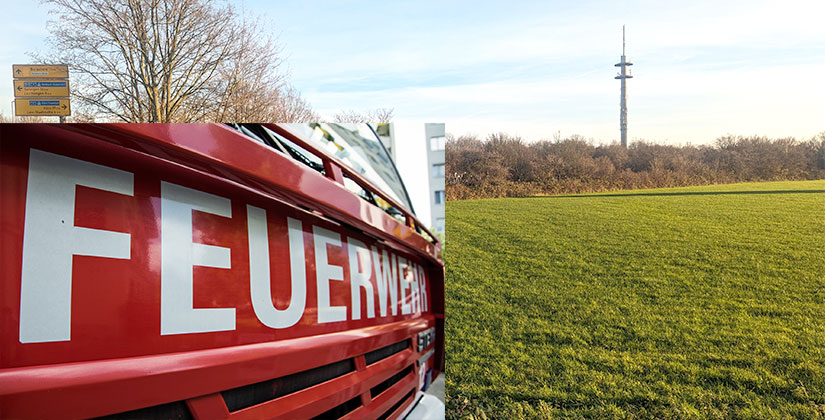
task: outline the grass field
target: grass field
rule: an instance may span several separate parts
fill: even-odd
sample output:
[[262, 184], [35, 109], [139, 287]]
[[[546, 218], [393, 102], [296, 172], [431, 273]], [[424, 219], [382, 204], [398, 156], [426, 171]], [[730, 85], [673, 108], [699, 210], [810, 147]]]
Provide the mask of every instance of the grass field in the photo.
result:
[[447, 203], [447, 328], [447, 400], [449, 418], [825, 418], [825, 180], [741, 184], [534, 198], [457, 201]]

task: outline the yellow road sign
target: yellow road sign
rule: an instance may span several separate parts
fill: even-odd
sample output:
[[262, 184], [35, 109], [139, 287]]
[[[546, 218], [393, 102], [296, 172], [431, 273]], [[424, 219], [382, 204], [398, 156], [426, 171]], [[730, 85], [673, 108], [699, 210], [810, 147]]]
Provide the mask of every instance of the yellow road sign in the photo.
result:
[[13, 78], [68, 78], [69, 74], [68, 65], [13, 65]]
[[69, 84], [68, 80], [22, 80], [14, 79], [14, 97], [69, 97]]
[[67, 116], [71, 114], [70, 99], [23, 99], [19, 98], [15, 100], [15, 116]]

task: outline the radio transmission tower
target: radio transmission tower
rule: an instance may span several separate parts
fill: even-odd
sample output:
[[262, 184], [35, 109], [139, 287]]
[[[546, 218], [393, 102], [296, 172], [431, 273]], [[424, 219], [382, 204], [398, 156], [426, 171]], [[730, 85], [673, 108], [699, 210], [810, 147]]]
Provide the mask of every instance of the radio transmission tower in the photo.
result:
[[623, 24], [623, 49], [620, 62], [614, 65], [616, 67], [621, 67], [621, 72], [614, 78], [621, 80], [620, 114], [621, 145], [626, 148], [627, 146], [627, 94], [626, 79], [633, 78], [632, 74], [628, 71], [627, 66], [632, 66], [633, 63], [626, 60], [625, 49], [625, 27]]

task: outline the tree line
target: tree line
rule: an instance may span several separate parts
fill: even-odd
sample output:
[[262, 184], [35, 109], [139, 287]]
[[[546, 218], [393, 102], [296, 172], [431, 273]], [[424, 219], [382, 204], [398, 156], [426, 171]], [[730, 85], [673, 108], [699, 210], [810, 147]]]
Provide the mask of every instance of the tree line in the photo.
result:
[[529, 143], [520, 138], [502, 134], [493, 134], [484, 139], [474, 136], [448, 137], [446, 148], [446, 194], [448, 200], [594, 192], [614, 190], [671, 187], [757, 181], [825, 179], [825, 131], [807, 140], [727, 135], [708, 145], [665, 145], [644, 141], [633, 142], [627, 149], [618, 144], [596, 145], [577, 135]]

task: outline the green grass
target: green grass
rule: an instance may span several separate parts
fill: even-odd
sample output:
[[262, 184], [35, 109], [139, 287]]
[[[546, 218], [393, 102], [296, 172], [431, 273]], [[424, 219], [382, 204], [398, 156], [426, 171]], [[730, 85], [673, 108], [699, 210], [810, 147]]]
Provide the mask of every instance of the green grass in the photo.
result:
[[449, 418], [825, 418], [825, 180], [740, 184], [533, 198], [454, 201], [447, 204], [446, 296], [447, 310], [447, 401]]

